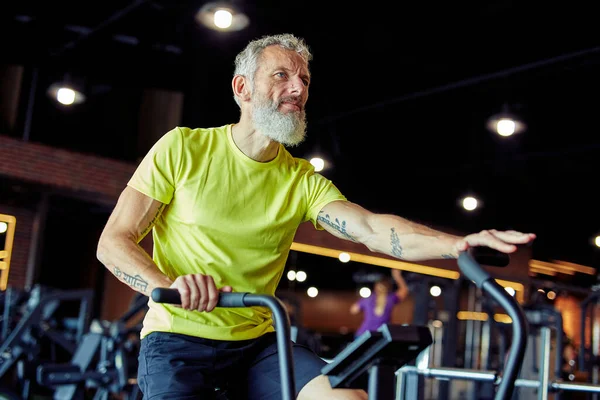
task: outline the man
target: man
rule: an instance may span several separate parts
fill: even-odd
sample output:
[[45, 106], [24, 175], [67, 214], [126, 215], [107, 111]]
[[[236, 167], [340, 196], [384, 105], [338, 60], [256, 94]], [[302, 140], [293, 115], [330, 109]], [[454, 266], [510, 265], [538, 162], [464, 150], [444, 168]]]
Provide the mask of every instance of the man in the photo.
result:
[[[419, 260], [455, 257], [470, 246], [487, 246], [508, 253], [516, 251], [516, 245], [531, 242], [535, 235], [511, 231], [485, 231], [463, 237], [446, 234], [396, 216], [375, 214], [347, 200], [331, 182], [315, 172], [308, 161], [293, 158], [285, 147], [300, 144], [305, 136], [305, 108], [311, 76], [308, 65], [312, 55], [303, 40], [285, 33], [251, 41], [236, 58], [232, 86], [234, 98], [241, 110], [239, 122], [208, 129], [174, 128], [159, 139], [140, 164], [119, 199], [99, 240], [97, 257], [115, 276], [138, 292], [149, 295], [155, 287], [177, 288], [181, 296], [181, 307], [150, 302], [141, 333], [138, 382], [145, 397], [155, 399], [210, 398], [214, 388], [228, 385], [231, 396], [241, 394], [250, 399], [281, 399], [275, 337], [270, 313], [263, 307], [239, 308], [215, 308], [219, 292], [245, 292], [273, 294], [282, 275], [296, 229], [302, 222], [309, 221], [337, 237], [363, 244], [371, 250], [406, 260]], [[365, 391], [350, 389], [332, 389], [326, 376], [319, 375], [324, 361], [303, 346], [293, 346], [295, 378], [298, 399], [367, 399]], [[149, 256], [138, 244], [150, 230], [153, 234], [153, 257]]]
[[399, 269], [392, 269], [392, 277], [397, 286], [395, 291], [392, 290], [392, 283], [388, 276], [383, 276], [374, 283], [372, 295], [356, 302], [350, 307], [350, 313], [354, 315], [363, 312], [363, 321], [355, 333], [355, 338], [359, 336], [366, 331], [375, 331], [382, 325], [391, 321], [393, 309], [396, 305], [405, 300], [409, 293], [408, 287]]

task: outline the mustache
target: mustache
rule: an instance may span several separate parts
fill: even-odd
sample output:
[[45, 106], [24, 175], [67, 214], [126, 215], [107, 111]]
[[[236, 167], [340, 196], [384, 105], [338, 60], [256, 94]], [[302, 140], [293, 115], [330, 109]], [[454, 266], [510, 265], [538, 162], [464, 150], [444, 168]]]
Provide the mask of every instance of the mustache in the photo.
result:
[[279, 99], [279, 101], [277, 103], [277, 107], [283, 103], [286, 102], [290, 102], [300, 106], [301, 109], [304, 109], [303, 105], [301, 104], [301, 100], [299, 96], [289, 96]]

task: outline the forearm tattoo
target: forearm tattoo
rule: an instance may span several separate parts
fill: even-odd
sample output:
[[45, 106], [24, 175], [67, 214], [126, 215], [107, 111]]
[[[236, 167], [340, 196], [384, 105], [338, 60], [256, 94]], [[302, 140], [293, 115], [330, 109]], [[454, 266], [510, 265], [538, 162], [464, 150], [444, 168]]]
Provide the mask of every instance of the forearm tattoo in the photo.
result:
[[160, 216], [166, 205], [167, 204], [162, 203], [158, 209], [155, 215], [152, 219], [149, 224], [142, 232], [142, 233], [141, 237], [145, 237], [145, 236], [152, 228]]
[[391, 243], [391, 249], [392, 255], [396, 256], [394, 257], [402, 258], [403, 254], [403, 249], [401, 245], [400, 244], [400, 240], [397, 233], [396, 234], [395, 228], [391, 228], [391, 233], [390, 237]]
[[323, 216], [321, 212], [317, 219], [319, 221], [335, 229], [339, 234], [345, 238], [354, 242], [357, 242], [356, 238], [355, 238], [348, 233], [346, 229], [346, 221], [339, 221], [336, 217], [335, 221], [331, 221], [330, 217], [327, 213]]
[[139, 275], [133, 276], [125, 273], [118, 268], [119, 267], [114, 267], [114, 275], [120, 280], [124, 282], [130, 286], [134, 289], [143, 293], [146, 293], [147, 288], [149, 284]]
[[445, 259], [455, 259], [456, 257], [451, 254], [442, 254], [441, 257]]

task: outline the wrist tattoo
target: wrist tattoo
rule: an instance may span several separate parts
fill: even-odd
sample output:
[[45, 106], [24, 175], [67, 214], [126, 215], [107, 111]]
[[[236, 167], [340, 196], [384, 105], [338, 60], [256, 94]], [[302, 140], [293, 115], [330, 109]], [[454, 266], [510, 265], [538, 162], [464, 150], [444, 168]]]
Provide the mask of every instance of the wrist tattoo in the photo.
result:
[[443, 254], [440, 256], [444, 259], [456, 259], [456, 257], [451, 254]]
[[114, 267], [114, 275], [120, 280], [124, 282], [130, 286], [134, 289], [141, 292], [146, 293], [147, 288], [149, 283], [143, 279], [140, 275], [133, 276], [123, 272], [118, 267]]

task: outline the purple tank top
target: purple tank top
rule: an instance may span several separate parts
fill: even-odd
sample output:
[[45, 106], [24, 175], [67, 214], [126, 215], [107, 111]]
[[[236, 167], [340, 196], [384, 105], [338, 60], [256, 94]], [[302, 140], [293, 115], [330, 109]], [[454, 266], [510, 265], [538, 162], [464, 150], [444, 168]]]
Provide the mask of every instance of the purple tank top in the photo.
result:
[[394, 305], [400, 301], [395, 292], [388, 293], [386, 304], [383, 312], [380, 316], [375, 314], [376, 295], [373, 294], [367, 298], [361, 299], [359, 302], [359, 306], [363, 313], [363, 321], [362, 323], [355, 333], [356, 338], [366, 331], [376, 331], [381, 325], [390, 321], [392, 312]]

